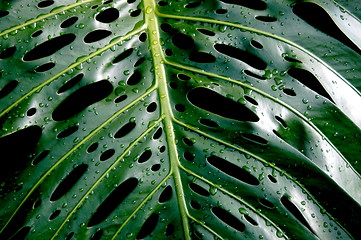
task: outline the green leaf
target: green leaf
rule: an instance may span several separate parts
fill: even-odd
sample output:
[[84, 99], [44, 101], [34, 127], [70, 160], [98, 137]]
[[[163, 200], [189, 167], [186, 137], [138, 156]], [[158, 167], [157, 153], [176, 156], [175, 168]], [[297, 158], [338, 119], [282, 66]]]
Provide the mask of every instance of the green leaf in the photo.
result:
[[5, 0], [0, 3], [0, 228], [1, 239], [317, 239], [360, 239], [361, 197], [360, 127], [361, 53], [361, 14], [358, 1], [234, 0], [81, 0], [16, 0]]

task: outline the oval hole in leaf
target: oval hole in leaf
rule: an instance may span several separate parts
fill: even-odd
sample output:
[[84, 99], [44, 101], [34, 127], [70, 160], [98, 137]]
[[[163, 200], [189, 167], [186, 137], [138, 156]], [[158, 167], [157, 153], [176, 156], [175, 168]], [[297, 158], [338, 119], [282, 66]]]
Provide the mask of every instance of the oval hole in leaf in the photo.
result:
[[215, 155], [210, 155], [212, 156], [207, 157], [207, 161], [213, 166], [219, 170], [227, 174], [228, 175], [233, 177], [243, 182], [251, 185], [255, 185], [255, 186], [260, 184], [259, 180], [254, 176], [244, 169], [239, 167], [236, 165]]
[[78, 17], [74, 16], [72, 17], [71, 17], [63, 22], [62, 22], [60, 26], [61, 28], [65, 28], [69, 27], [75, 23], [78, 19]]
[[13, 80], [11, 81], [4, 86], [0, 91], [0, 99], [4, 98], [5, 97], [13, 91], [18, 85], [18, 81], [17, 80]]
[[50, 201], [55, 201], [61, 198], [62, 197], [71, 190], [74, 185], [75, 185], [88, 169], [88, 165], [86, 164], [81, 164], [72, 170], [61, 182], [56, 188], [52, 194], [50, 198]]
[[134, 191], [138, 184], [138, 180], [135, 178], [129, 178], [122, 183], [112, 191], [109, 195], [97, 209], [93, 215], [86, 226], [91, 227], [100, 223], [106, 219], [123, 201], [130, 193]]
[[96, 142], [92, 144], [88, 147], [87, 152], [89, 153], [93, 152], [98, 148], [99, 144]]
[[198, 87], [191, 90], [187, 93], [187, 97], [190, 102], [196, 106], [200, 108], [226, 118], [228, 118], [240, 121], [248, 121], [255, 122], [259, 121], [258, 116], [253, 112], [243, 105], [221, 95], [216, 92], [204, 87]]
[[68, 81], [61, 87], [59, 89], [57, 92], [59, 94], [64, 92], [70, 89], [76, 85], [76, 84], [80, 82], [80, 80], [85, 76], [83, 75], [85, 74], [81, 73], [77, 75]]
[[141, 42], [145, 42], [147, 38], [147, 34], [143, 32], [144, 33], [140, 34], [139, 39]]
[[226, 9], [217, 9], [215, 12], [218, 14], [225, 14], [229, 11]]
[[6, 11], [0, 10], [0, 18], [7, 16], [9, 13], [10, 12]]
[[332, 98], [331, 97], [321, 84], [317, 78], [309, 71], [304, 69], [296, 68], [291, 68], [288, 70], [288, 74], [292, 77], [296, 79], [300, 82], [305, 85], [312, 90], [328, 99], [332, 102], [333, 102]]
[[139, 59], [134, 65], [134, 67], [138, 67], [139, 66], [145, 61], [145, 57], [143, 57]]
[[61, 121], [69, 119], [83, 110], [87, 107], [107, 97], [112, 92], [113, 88], [112, 84], [108, 80], [103, 80], [85, 86], [79, 89], [66, 98], [53, 112], [52, 116], [55, 121]]
[[43, 151], [32, 161], [32, 165], [36, 165], [37, 164], [45, 158], [47, 157], [50, 152], [49, 150], [45, 150]]
[[155, 213], [153, 213], [144, 223], [142, 227], [138, 233], [136, 239], [141, 239], [145, 238], [151, 234], [153, 232], [157, 225], [159, 219], [159, 215]]
[[264, 61], [257, 56], [248, 52], [235, 47], [223, 44], [215, 44], [214, 47], [217, 51], [228, 56], [239, 60], [257, 69], [262, 70], [266, 69], [267, 65]]
[[26, 226], [24, 227], [23, 227], [19, 230], [11, 237], [10, 236], [9, 240], [19, 240], [26, 239], [26, 237], [30, 231], [31, 229], [31, 227], [30, 226]]
[[241, 232], [244, 232], [245, 230], [245, 226], [240, 220], [230, 213], [222, 208], [218, 207], [213, 207], [211, 210], [219, 219], [228, 225], [237, 230]]
[[192, 162], [194, 160], [195, 156], [195, 155], [189, 152], [184, 152], [184, 154], [183, 155], [185, 160]]
[[256, 10], [263, 10], [267, 9], [267, 7], [266, 3], [260, 0], [251, 0], [253, 1], [247, 0], [221, 0], [221, 2], [238, 5], [248, 8]]
[[155, 140], [160, 138], [163, 132], [162, 128], [160, 126], [154, 134], [153, 137], [154, 141]]
[[250, 42], [252, 46], [258, 49], [263, 49], [263, 45], [257, 41], [253, 40]]
[[154, 164], [151, 168], [152, 171], [155, 172], [159, 170], [161, 166], [160, 164]]
[[172, 235], [174, 233], [175, 229], [175, 228], [173, 224], [169, 224], [168, 226], [167, 224], [165, 235], [168, 237]]
[[156, 102], [152, 102], [152, 103], [148, 105], [146, 110], [148, 110], [146, 111], [151, 113], [154, 112], [157, 108], [157, 103]]
[[276, 22], [277, 20], [277, 18], [268, 16], [257, 16], [254, 18], [260, 21], [267, 22]]
[[162, 23], [161, 26], [160, 25], [162, 31], [166, 32], [170, 32], [172, 30], [172, 26], [170, 24], [166, 23]]
[[175, 110], [179, 112], [184, 112], [185, 110], [185, 106], [182, 104], [176, 104], [175, 106]]
[[39, 2], [37, 6], [40, 8], [44, 8], [52, 5], [53, 3], [54, 5], [54, 1], [52, 0], [47, 0]]
[[106, 38], [112, 34], [112, 32], [108, 30], [100, 29], [98, 29], [88, 33], [84, 38], [84, 42], [87, 43], [91, 43], [99, 41]]
[[79, 128], [78, 126], [73, 126], [69, 127], [63, 131], [58, 134], [57, 137], [58, 139], [67, 137], [76, 132]]
[[249, 102], [254, 105], [258, 105], [258, 102], [254, 99], [247, 95], [244, 95], [244, 98]]
[[266, 78], [262, 76], [260, 76], [248, 70], [244, 70], [244, 73], [249, 76], [252, 77], [256, 78], [260, 80], [266, 80]]
[[272, 175], [268, 175], [269, 180], [274, 183], [277, 183], [276, 177], [275, 179]]
[[253, 134], [246, 133], [242, 133], [241, 135], [244, 139], [254, 142], [258, 144], [264, 145], [268, 144], [268, 141], [261, 137]]
[[189, 57], [190, 60], [194, 62], [201, 63], [212, 63], [216, 61], [216, 58], [212, 55], [208, 53], [202, 52], [192, 52]]
[[244, 215], [244, 218], [251, 224], [255, 226], [258, 226], [258, 224], [254, 219], [247, 215]]
[[36, 112], [37, 111], [36, 108], [30, 108], [27, 112], [27, 116], [29, 116], [29, 117], [34, 115]]
[[184, 143], [189, 146], [193, 146], [194, 144], [194, 142], [188, 138], [185, 138], [184, 136], [183, 141]]
[[194, 41], [192, 38], [185, 34], [181, 33], [177, 33], [172, 37], [172, 41], [175, 46], [182, 49], [189, 49], [193, 47]]
[[127, 99], [128, 96], [127, 95], [123, 95], [121, 96], [120, 96], [113, 101], [116, 103], [118, 103], [123, 101]]
[[361, 55], [361, 50], [342, 32], [329, 15], [320, 5], [310, 2], [298, 2], [292, 9], [295, 14], [313, 27], [338, 40], [352, 49]]
[[165, 151], [166, 147], [165, 146], [161, 146], [159, 149], [159, 152], [162, 153]]
[[96, 17], [96, 20], [103, 23], [110, 23], [114, 21], [119, 18], [119, 11], [117, 9], [113, 8], [108, 8], [98, 14]]
[[171, 49], [167, 48], [165, 51], [166, 56], [172, 56], [173, 55], [173, 51]]
[[162, 6], [166, 6], [169, 4], [167, 2], [163, 1], [159, 1], [158, 4], [159, 6], [164, 7]]
[[281, 202], [284, 207], [290, 212], [307, 228], [314, 234], [317, 236], [317, 235], [310, 226], [307, 221], [304, 217], [300, 210], [291, 202], [287, 196], [282, 196], [281, 198]]
[[268, 199], [261, 198], [260, 200], [259, 198], [259, 203], [263, 206], [267, 208], [271, 209], [275, 208], [274, 204], [267, 200]]
[[115, 154], [115, 150], [114, 149], [111, 149], [107, 150], [101, 154], [100, 159], [100, 161], [105, 161], [109, 159]]
[[75, 233], [74, 232], [70, 232], [66, 237], [66, 240], [70, 240], [74, 235]]
[[210, 195], [209, 191], [205, 189], [197, 184], [191, 182], [190, 184], [189, 182], [189, 186], [192, 191], [198, 194], [206, 197], [210, 196]]
[[198, 31], [205, 35], [210, 36], [215, 36], [216, 34], [212, 31], [205, 29], [197, 28]]
[[277, 116], [275, 116], [275, 119], [285, 128], [287, 128], [287, 124], [281, 117]]
[[141, 81], [142, 77], [142, 75], [139, 71], [135, 71], [129, 78], [127, 81], [127, 85], [132, 86], [137, 84]]
[[152, 151], [150, 150], [145, 150], [141, 155], [138, 160], [139, 163], [143, 163], [147, 161], [151, 158], [152, 154]]
[[296, 92], [292, 89], [287, 88], [283, 89], [283, 92], [287, 95], [292, 96], [296, 96]]
[[17, 47], [13, 46], [11, 47], [10, 47], [4, 50], [0, 53], [0, 59], [5, 59], [10, 57], [13, 56], [14, 52], [15, 54], [16, 48]]
[[193, 200], [191, 200], [190, 203], [191, 207], [197, 210], [201, 209], [201, 205], [197, 202]]
[[51, 62], [47, 63], [46, 63], [40, 66], [35, 69], [36, 72], [45, 72], [53, 68], [54, 66], [55, 68], [55, 63]]
[[42, 202], [40, 198], [36, 200], [33, 205], [33, 209], [35, 209], [40, 206]]
[[91, 240], [101, 240], [101, 238], [103, 235], [104, 231], [101, 229], [97, 231], [91, 238]]
[[283, 140], [284, 140], [282, 136], [275, 130], [272, 130], [273, 133], [279, 138]]
[[124, 52], [120, 54], [115, 58], [114, 59], [112, 62], [114, 64], [119, 62], [130, 56], [133, 52], [134, 50], [135, 49], [131, 48], [124, 51]]
[[192, 78], [184, 74], [179, 73], [181, 74], [177, 74], [177, 78], [181, 80], [185, 80], [186, 81], [191, 79]]
[[171, 186], [169, 184], [162, 192], [160, 195], [159, 200], [160, 203], [162, 203], [166, 202], [170, 200], [172, 195], [172, 190], [173, 190]]
[[134, 122], [129, 122], [122, 127], [115, 133], [114, 138], [120, 138], [125, 136], [131, 132], [136, 126], [136, 123]]
[[201, 5], [202, 2], [200, 1], [194, 1], [196, 2], [191, 2], [185, 5], [184, 7], [187, 8], [195, 8]]
[[199, 121], [202, 125], [213, 128], [218, 128], [219, 126], [217, 122], [216, 124], [216, 122], [209, 119], [200, 119]]
[[43, 58], [49, 56], [53, 54], [62, 48], [68, 45], [74, 41], [76, 37], [75, 34], [65, 34], [60, 36], [53, 38], [38, 45], [24, 55], [23, 60], [26, 61], [31, 61]]
[[54, 219], [59, 216], [59, 215], [61, 212], [61, 210], [57, 210], [53, 212], [49, 218], [50, 221]]
[[299, 63], [303, 63], [301, 61], [291, 57], [285, 56], [284, 59], [289, 62]]
[[140, 15], [141, 14], [141, 10], [139, 9], [136, 10], [131, 12], [130, 15], [132, 17], [136, 17]]
[[43, 33], [43, 31], [41, 30], [39, 30], [35, 32], [31, 35], [33, 38], [37, 37]]

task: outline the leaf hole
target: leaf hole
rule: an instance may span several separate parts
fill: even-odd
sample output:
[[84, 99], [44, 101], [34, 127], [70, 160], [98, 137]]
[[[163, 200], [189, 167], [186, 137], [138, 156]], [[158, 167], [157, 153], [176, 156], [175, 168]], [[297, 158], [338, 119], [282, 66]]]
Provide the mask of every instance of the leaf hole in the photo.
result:
[[153, 232], [156, 227], [158, 223], [159, 217], [159, 215], [155, 213], [153, 213], [144, 223], [137, 235], [136, 239], [143, 239], [150, 235]]
[[189, 49], [193, 47], [194, 41], [192, 38], [185, 34], [181, 33], [177, 33], [172, 37], [172, 41], [175, 46], [181, 49]]
[[52, 5], [53, 3], [54, 5], [54, 1], [52, 0], [47, 0], [39, 2], [37, 6], [40, 8], [44, 8]]
[[184, 155], [185, 160], [192, 162], [195, 158], [195, 155], [189, 152], [184, 152], [183, 157]]
[[68, 127], [68, 128], [58, 134], [57, 137], [59, 139], [67, 137], [71, 135], [76, 132], [79, 128], [79, 127], [75, 125], [75, 126]]
[[37, 165], [37, 164], [48, 156], [50, 152], [49, 150], [45, 150], [43, 151], [32, 161], [32, 165]]
[[59, 36], [46, 41], [38, 45], [31, 50], [26, 53], [23, 58], [24, 61], [32, 61], [46, 57], [51, 55], [68, 45], [74, 41], [76, 37], [75, 34], [65, 34], [60, 36]]
[[126, 180], [113, 190], [103, 202], [97, 209], [92, 216], [89, 221], [87, 225], [89, 227], [91, 227], [100, 223], [106, 219], [123, 201], [126, 197], [134, 191], [138, 184], [138, 180], [135, 178], [130, 178]]
[[229, 11], [226, 9], [217, 9], [215, 12], [218, 14], [225, 14]]
[[93, 143], [88, 147], [87, 152], [89, 153], [93, 152], [98, 148], [99, 144], [96, 142], [94, 143]]
[[194, 144], [194, 142], [188, 138], [185, 137], [182, 139], [185, 144], [189, 146], [193, 146]]
[[100, 161], [105, 161], [109, 159], [115, 154], [115, 150], [114, 149], [110, 149], [108, 150], [107, 150], [100, 155]]
[[190, 205], [193, 209], [200, 210], [201, 209], [201, 205], [197, 202], [193, 200], [190, 201]]
[[254, 226], [258, 226], [258, 223], [252, 218], [248, 215], [244, 215], [244, 217], [248, 222]]
[[253, 40], [250, 42], [252, 46], [258, 49], [263, 49], [264, 48], [262, 44], [257, 41]]
[[34, 38], [37, 37], [43, 33], [43, 31], [41, 30], [39, 30], [35, 32], [31, 35], [33, 39]]
[[124, 51], [124, 52], [120, 54], [116, 57], [114, 59], [112, 62], [114, 64], [115, 64], [123, 60], [128, 57], [133, 53], [134, 49], [135, 48], [131, 48]]
[[152, 151], [150, 150], [145, 150], [140, 156], [138, 160], [138, 163], [143, 163], [147, 161], [151, 158], [152, 154]]
[[182, 104], [176, 104], [175, 107], [176, 111], [180, 112], [184, 112], [185, 110], [185, 106]]
[[26, 239], [26, 237], [30, 231], [31, 229], [31, 227], [30, 226], [26, 226], [24, 227], [23, 227], [19, 230], [11, 237], [10, 236], [9, 240], [19, 240]]
[[260, 184], [259, 180], [254, 176], [244, 169], [239, 167], [236, 165], [215, 155], [210, 155], [212, 156], [207, 157], [207, 161], [214, 167], [230, 176], [231, 176], [247, 184], [256, 186]]
[[101, 240], [102, 236], [103, 236], [104, 230], [102, 229], [98, 230], [91, 238], [91, 240]]
[[99, 5], [94, 5], [90, 8], [93, 9], [95, 9], [99, 7]]
[[139, 66], [145, 61], [145, 57], [143, 57], [139, 59], [134, 65], [134, 67], [138, 67]]
[[284, 127], [282, 128], [287, 128], [288, 127], [286, 122], [280, 117], [279, 116], [275, 116], [275, 119]]
[[256, 19], [263, 22], [276, 22], [277, 20], [277, 18], [268, 16], [256, 16], [255, 19]]
[[165, 6], [169, 5], [168, 4], [167, 2], [163, 1], [158, 1], [158, 5], [162, 7]]
[[[187, 97], [190, 102], [194, 105], [202, 109], [213, 113], [223, 117], [240, 121], [247, 121], [256, 122], [260, 120], [257, 115], [249, 109], [241, 104], [223, 96], [220, 94], [207, 88], [202, 87], [198, 87], [191, 90], [187, 93]], [[198, 97], [202, 95], [202, 98]]]
[[287, 95], [292, 96], [296, 96], [296, 92], [292, 89], [287, 88], [283, 89], [283, 92]]
[[68, 235], [67, 233], [66, 240], [70, 240], [74, 235], [75, 233], [74, 232], [70, 232]]
[[62, 102], [55, 109], [52, 114], [52, 118], [56, 121], [61, 121], [66, 120], [74, 116], [85, 109], [87, 107], [107, 97], [113, 91], [113, 87], [111, 83], [107, 80], [103, 80], [93, 83], [89, 84], [77, 90], [69, 96]]
[[244, 95], [244, 98], [249, 102], [254, 105], [258, 105], [258, 102], [254, 99], [247, 95]]
[[61, 23], [60, 27], [63, 28], [67, 28], [76, 23], [74, 22], [77, 22], [78, 18], [79, 17], [74, 16], [75, 17], [71, 17]]
[[197, 32], [198, 31], [203, 34], [209, 36], [215, 36], [216, 34], [214, 32], [207, 29], [197, 28]]
[[157, 103], [155, 102], [151, 102], [153, 103], [149, 104], [146, 110], [147, 110], [147, 112], [151, 113], [155, 111], [156, 111], [157, 107]]
[[155, 172], [159, 171], [159, 170], [161, 166], [160, 164], [154, 164], [151, 168], [152, 171]]
[[7, 16], [9, 13], [8, 11], [0, 10], [0, 18]]
[[268, 144], [268, 141], [261, 137], [253, 134], [246, 133], [242, 133], [241, 135], [244, 139], [257, 143], [257, 144], [266, 145]]
[[132, 86], [137, 84], [142, 80], [142, 76], [140, 72], [139, 71], [135, 71], [128, 79], [127, 81], [127, 85]]
[[79, 83], [84, 76], [84, 75], [85, 74], [81, 73], [77, 75], [76, 76], [69, 80], [61, 87], [59, 89], [57, 92], [59, 94], [64, 92], [70, 89], [76, 85], [78, 83]]
[[61, 182], [56, 188], [52, 194], [50, 198], [50, 201], [55, 201], [59, 199], [69, 192], [73, 186], [77, 183], [87, 170], [89, 165], [85, 164], [81, 164], [72, 170]]
[[99, 41], [106, 38], [112, 34], [112, 32], [108, 30], [100, 29], [98, 29], [88, 33], [84, 38], [84, 42], [87, 43], [91, 43]]
[[169, 84], [172, 89], [177, 89], [178, 86], [177, 85], [175, 82], [171, 81]]
[[288, 70], [288, 74], [292, 77], [298, 80], [298, 81], [317, 93], [323, 96], [333, 102], [332, 98], [331, 97], [318, 80], [310, 71], [304, 69], [296, 68], [291, 68]]
[[170, 24], [166, 23], [162, 23], [160, 27], [162, 31], [166, 32], [170, 32], [172, 30], [172, 26]]
[[196, 1], [198, 2], [191, 2], [185, 5], [184, 7], [187, 8], [195, 8], [201, 5], [201, 1]]
[[289, 62], [299, 63], [303, 63], [299, 60], [288, 56], [285, 56], [284, 59]]
[[96, 17], [96, 20], [103, 23], [110, 23], [114, 21], [119, 18], [119, 11], [117, 9], [113, 8], [108, 8], [98, 14]]
[[163, 131], [161, 127], [160, 126], [154, 134], [153, 137], [154, 140], [159, 139], [162, 135]]
[[210, 195], [209, 191], [205, 189], [197, 184], [191, 182], [190, 184], [189, 182], [189, 186], [192, 191], [200, 195], [207, 197], [211, 196]]
[[36, 72], [45, 72], [53, 68], [54, 66], [55, 68], [55, 63], [51, 62], [47, 63], [46, 63], [40, 66], [35, 69]]
[[131, 132], [136, 126], [136, 123], [134, 122], [129, 122], [123, 126], [115, 133], [114, 138], [121, 138], [125, 136]]
[[219, 127], [218, 123], [217, 123], [214, 121], [209, 119], [205, 119], [203, 118], [199, 120], [200, 124], [204, 125], [205, 126], [213, 128], [217, 128]]
[[13, 56], [16, 50], [16, 48], [17, 47], [13, 46], [11, 47], [10, 47], [4, 50], [0, 53], [0, 59], [4, 59], [9, 58]]
[[164, 203], [170, 200], [172, 196], [173, 190], [171, 186], [169, 184], [162, 192], [160, 195], [159, 200], [157, 200], [161, 203]]
[[34, 203], [32, 208], [34, 209], [38, 208], [41, 204], [42, 202], [40, 198], [38, 198]]
[[18, 86], [19, 82], [16, 80], [12, 80], [4, 86], [0, 91], [0, 99], [1, 99], [7, 96], [8, 95]]
[[165, 146], [161, 146], [159, 149], [159, 152], [162, 153], [166, 150], [166, 147]]
[[[104, 5], [109, 4], [113, 2], [113, 0], [109, 0], [107, 1], [106, 1], [103, 3]], [[136, 0], [132, 1], [134, 2]], [[129, 0], [129, 1], [130, 1], [131, 0]]]
[[185, 80], [186, 81], [191, 79], [192, 78], [184, 74], [179, 73], [178, 75], [177, 73], [177, 78], [181, 80]]
[[212, 63], [216, 61], [216, 58], [212, 55], [208, 53], [202, 52], [192, 52], [189, 57], [190, 60], [194, 62], [201, 63]]
[[61, 212], [61, 210], [57, 210], [53, 212], [49, 218], [50, 221], [56, 219], [54, 218], [58, 217]]
[[282, 136], [275, 130], [272, 130], [273, 133], [279, 138], [283, 140]]
[[115, 103], [119, 103], [127, 99], [128, 96], [127, 95], [123, 95], [118, 97], [114, 100]]
[[260, 76], [248, 70], [244, 70], [243, 72], [247, 75], [251, 77], [258, 78], [256, 79], [262, 80], [266, 80], [266, 78], [262, 76]]
[[138, 9], [133, 11], [130, 13], [131, 18], [132, 17], [136, 17], [140, 15], [141, 13], [141, 9]]
[[255, 10], [263, 10], [267, 9], [267, 7], [266, 3], [260, 0], [251, 0], [253, 1], [245, 0], [222, 0], [220, 1], [229, 4], [233, 4], [241, 6]]
[[228, 56], [239, 60], [257, 69], [262, 70], [266, 69], [267, 65], [264, 61], [257, 56], [252, 54], [248, 52], [235, 47], [223, 44], [215, 44], [214, 47], [217, 51]]
[[174, 233], [175, 229], [175, 228], [173, 224], [169, 224], [168, 226], [167, 224], [165, 235], [168, 237], [172, 235]]
[[262, 198], [260, 200], [259, 198], [259, 203], [263, 206], [269, 209], [273, 209], [276, 207], [272, 204], [274, 203], [272, 203], [266, 199]]
[[145, 42], [147, 38], [147, 34], [143, 32], [144, 33], [140, 34], [139, 39], [141, 42]]
[[222, 208], [218, 207], [213, 207], [211, 210], [218, 218], [226, 224], [237, 230], [241, 232], [244, 232], [245, 230], [245, 226], [240, 220], [230, 213]]
[[274, 183], [278, 183], [277, 182], [276, 178], [271, 175], [268, 175], [269, 180]]
[[171, 49], [167, 48], [165, 51], [165, 54], [168, 56], [172, 56], [173, 55], [173, 51]]

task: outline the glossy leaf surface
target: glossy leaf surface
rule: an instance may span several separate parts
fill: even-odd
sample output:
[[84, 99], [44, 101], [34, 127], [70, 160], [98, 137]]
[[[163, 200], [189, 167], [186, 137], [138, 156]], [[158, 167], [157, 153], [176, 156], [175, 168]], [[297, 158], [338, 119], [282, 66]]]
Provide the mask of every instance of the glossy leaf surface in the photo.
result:
[[235, 0], [109, 0], [45, 0], [5, 0], [0, 3], [0, 191], [0, 239], [306, 239], [360, 239], [361, 211], [360, 113], [361, 68], [360, 9], [357, 1]]

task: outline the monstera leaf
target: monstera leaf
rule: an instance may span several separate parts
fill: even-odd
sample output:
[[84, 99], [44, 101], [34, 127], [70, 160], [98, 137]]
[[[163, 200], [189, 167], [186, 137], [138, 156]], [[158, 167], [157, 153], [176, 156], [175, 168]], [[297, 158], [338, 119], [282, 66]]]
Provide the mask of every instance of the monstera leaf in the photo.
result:
[[3, 0], [0, 4], [0, 160], [0, 239], [306, 239], [360, 239], [361, 209], [361, 130], [360, 94], [361, 80], [361, 12], [358, 0], [159, 0]]

